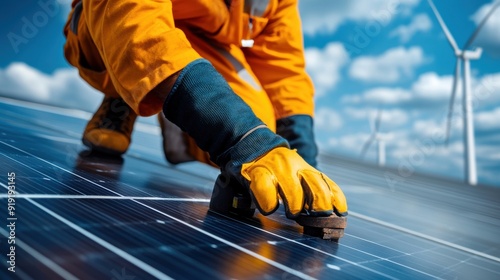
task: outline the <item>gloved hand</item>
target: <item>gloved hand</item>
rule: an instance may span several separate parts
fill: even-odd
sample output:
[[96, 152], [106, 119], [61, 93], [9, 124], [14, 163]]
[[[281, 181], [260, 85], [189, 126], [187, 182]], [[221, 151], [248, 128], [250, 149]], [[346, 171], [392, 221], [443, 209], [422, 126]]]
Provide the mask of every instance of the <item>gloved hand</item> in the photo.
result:
[[267, 128], [253, 113], [250, 107], [233, 92], [227, 83], [206, 60], [201, 59], [191, 63], [181, 71], [164, 104], [163, 111], [166, 117], [194, 139], [199, 147], [209, 152], [212, 161], [221, 167], [222, 174], [231, 178], [228, 182], [235, 182], [249, 189], [260, 211], [265, 215], [273, 213], [278, 208], [278, 194], [283, 199], [288, 217], [293, 219], [303, 210], [311, 215], [328, 215], [335, 211], [343, 216], [347, 214], [346, 200], [343, 193], [334, 182], [308, 164], [294, 151], [289, 149], [287, 141]]
[[343, 216], [347, 215], [347, 204], [346, 199], [342, 191], [335, 182], [308, 164], [293, 150], [286, 148], [280, 147], [272, 150], [263, 156], [251, 162], [243, 164], [241, 170], [241, 174], [249, 183], [249, 188], [259, 211], [265, 215], [272, 214], [279, 206], [278, 195], [282, 198], [285, 208], [286, 214], [288, 218], [293, 218], [299, 215], [303, 210], [311, 216], [329, 216], [334, 210], [337, 215]]
[[292, 149], [296, 149], [299, 155], [309, 164], [314, 167], [316, 167], [317, 163], [316, 159], [318, 152], [314, 137], [313, 128], [313, 118], [308, 115], [293, 115], [277, 120], [276, 123], [276, 133], [286, 139]]

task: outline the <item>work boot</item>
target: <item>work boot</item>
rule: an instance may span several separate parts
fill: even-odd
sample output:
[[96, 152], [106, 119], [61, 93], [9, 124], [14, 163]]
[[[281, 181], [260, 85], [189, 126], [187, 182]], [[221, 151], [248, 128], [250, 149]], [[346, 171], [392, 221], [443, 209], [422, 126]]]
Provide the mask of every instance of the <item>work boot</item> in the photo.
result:
[[161, 128], [163, 140], [163, 148], [165, 156], [168, 162], [172, 164], [177, 164], [196, 160], [190, 155], [186, 138], [187, 136], [180, 128], [165, 118], [164, 113], [158, 113], [158, 120]]
[[130, 144], [132, 131], [137, 115], [121, 98], [105, 97], [104, 98], [101, 105], [90, 121], [88, 123], [85, 129], [82, 140], [83, 144], [90, 148], [92, 151], [96, 151], [113, 155], [121, 155], [126, 152]]

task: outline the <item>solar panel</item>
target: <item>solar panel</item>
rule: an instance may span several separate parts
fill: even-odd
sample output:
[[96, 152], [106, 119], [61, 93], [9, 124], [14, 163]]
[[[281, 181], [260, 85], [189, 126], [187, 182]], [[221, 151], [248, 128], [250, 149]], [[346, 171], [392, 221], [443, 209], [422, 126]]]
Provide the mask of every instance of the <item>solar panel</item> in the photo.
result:
[[[357, 162], [324, 155], [320, 158], [320, 168], [341, 185], [349, 200], [350, 212], [346, 234], [338, 243], [304, 235], [300, 226], [285, 218], [283, 208], [268, 217], [257, 214], [252, 218], [236, 218], [208, 212], [208, 205], [217, 170], [198, 163], [171, 166], [164, 161], [158, 129], [140, 123], [134, 132], [132, 148], [122, 159], [106, 158], [88, 153], [79, 141], [89, 114], [4, 99], [0, 99], [0, 202], [0, 214], [7, 226], [12, 223], [15, 227], [0, 227], [0, 279], [7, 279], [207, 279], [340, 279], [351, 278], [370, 279], [500, 279], [500, 245], [497, 237], [500, 232], [500, 194], [498, 189], [480, 186], [472, 188], [461, 184], [427, 176], [413, 175], [395, 185], [387, 183], [386, 175], [398, 170], [381, 169]], [[9, 197], [15, 204], [14, 215], [9, 215]], [[16, 195], [9, 195], [8, 188], [15, 184]], [[8, 244], [13, 238], [16, 244]]]

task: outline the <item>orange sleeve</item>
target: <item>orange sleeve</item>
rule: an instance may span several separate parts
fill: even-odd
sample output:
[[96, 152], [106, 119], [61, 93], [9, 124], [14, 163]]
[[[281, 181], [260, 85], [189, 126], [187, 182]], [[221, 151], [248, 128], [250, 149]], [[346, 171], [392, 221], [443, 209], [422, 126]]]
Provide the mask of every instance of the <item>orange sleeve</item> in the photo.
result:
[[199, 31], [209, 40], [213, 40], [222, 44], [239, 44], [242, 36], [242, 14], [244, 1], [238, 0], [232, 0], [229, 6], [223, 0], [172, 0], [173, 14], [176, 24], [185, 25], [190, 29]]
[[161, 111], [162, 103], [142, 103], [147, 95], [160, 83], [201, 56], [193, 49], [182, 31], [175, 27], [172, 11], [172, 2], [168, 0], [145, 1], [139, 0], [122, 0], [118, 1], [106, 0], [88, 0], [83, 2], [83, 18], [113, 84], [120, 96], [140, 115], [147, 116]]
[[298, 114], [303, 114], [313, 116], [314, 108], [314, 102], [313, 98], [314, 90], [311, 79], [305, 70], [305, 65], [304, 50], [301, 23], [296, 0], [285, 0], [276, 2], [280, 3], [275, 10], [271, 9], [267, 25], [264, 28], [254, 39], [254, 46], [251, 48], [244, 48], [245, 55], [248, 62], [272, 101], [276, 115], [276, 119]]

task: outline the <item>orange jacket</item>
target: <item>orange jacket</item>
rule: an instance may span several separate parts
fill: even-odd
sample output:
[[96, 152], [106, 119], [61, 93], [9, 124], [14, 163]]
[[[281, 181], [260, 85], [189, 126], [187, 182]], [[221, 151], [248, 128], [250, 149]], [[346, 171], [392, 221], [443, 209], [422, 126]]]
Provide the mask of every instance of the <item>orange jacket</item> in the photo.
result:
[[314, 91], [312, 82], [305, 70], [305, 64], [303, 40], [297, 0], [232, 0], [229, 10], [223, 0], [173, 0], [173, 13], [176, 24], [186, 25], [191, 29], [200, 30], [208, 38], [222, 44], [232, 44], [241, 46], [242, 39], [254, 39], [253, 47], [243, 49], [247, 61], [271, 100], [275, 109], [277, 119], [297, 114], [313, 115], [314, 108], [313, 101], [313, 95]]
[[[109, 95], [112, 90], [108, 81], [111, 80], [116, 90], [135, 111], [142, 115], [147, 115], [161, 110], [159, 106], [142, 113], [139, 105], [149, 91], [161, 81], [199, 56], [191, 48], [178, 28], [198, 33], [215, 44], [241, 46], [243, 40], [255, 40], [252, 48], [241, 48], [247, 62], [271, 101], [276, 119], [297, 114], [313, 115], [313, 88], [311, 80], [305, 71], [305, 64], [301, 26], [298, 10], [297, 0], [232, 0], [229, 9], [225, 0], [212, 0], [132, 1], [134, 0], [112, 2], [87, 0], [83, 2], [85, 17], [88, 25], [79, 23], [79, 34], [68, 34], [71, 22], [71, 13], [64, 32], [68, 35], [65, 51], [69, 62], [80, 69], [80, 73], [90, 84]], [[136, 17], [119, 18], [125, 11]], [[82, 54], [87, 57], [86, 65], [81, 65]], [[88, 59], [97, 55], [101, 57], [94, 63]], [[89, 64], [96, 64], [98, 69], [89, 69]], [[90, 40], [97, 40], [96, 46], [91, 46]], [[73, 0], [73, 8], [80, 1]], [[169, 15], [169, 8], [172, 12], [173, 22]], [[161, 42], [156, 46], [151, 44], [155, 42]], [[108, 73], [101, 72], [105, 67]], [[152, 21], [151, 17], [160, 17]]]

